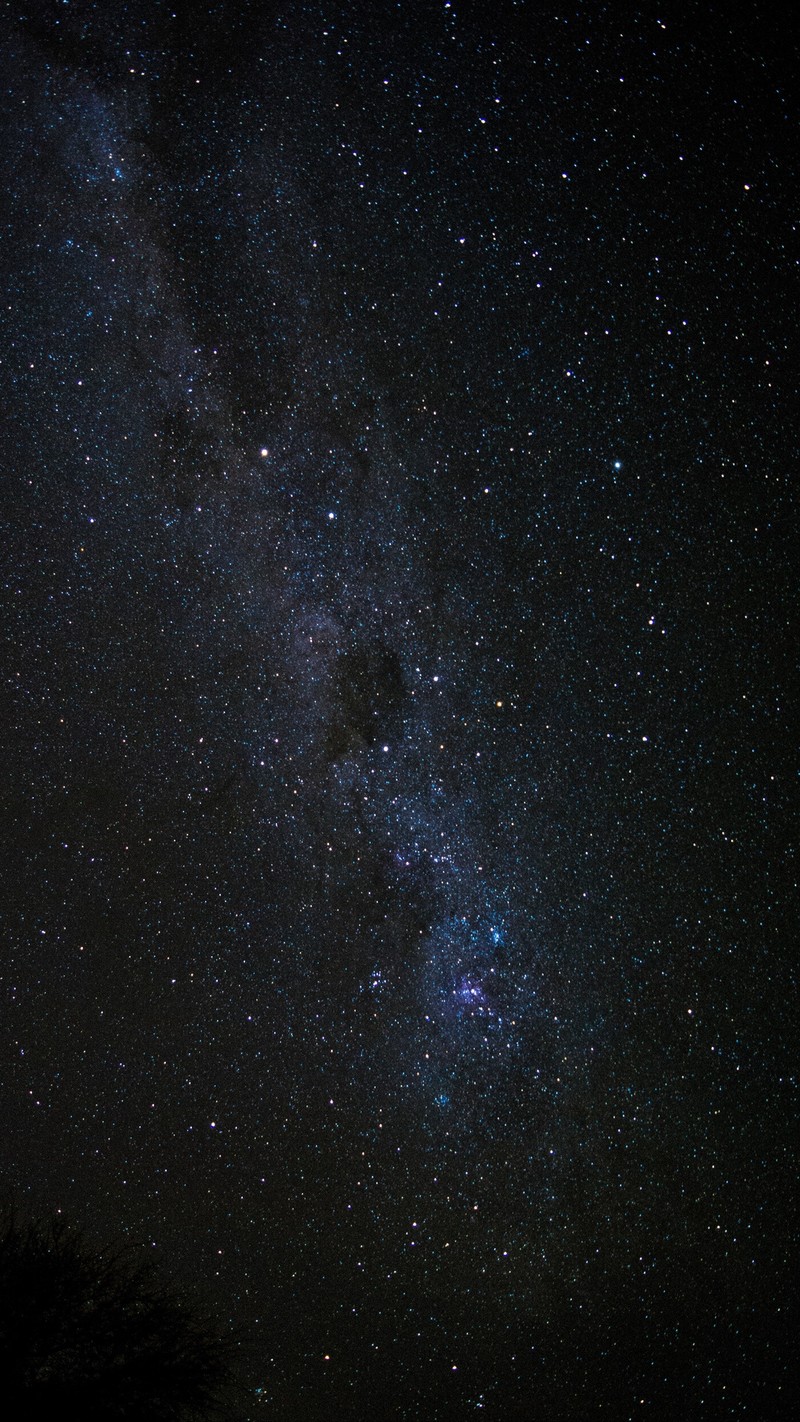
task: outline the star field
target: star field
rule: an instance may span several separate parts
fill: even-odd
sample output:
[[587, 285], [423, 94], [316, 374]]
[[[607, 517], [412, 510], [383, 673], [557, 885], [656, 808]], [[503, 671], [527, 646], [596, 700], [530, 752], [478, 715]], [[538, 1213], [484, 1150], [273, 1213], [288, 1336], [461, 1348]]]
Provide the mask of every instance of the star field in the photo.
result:
[[764, 1419], [788, 1417], [794, 1292], [796, 1017], [790, 933], [794, 542], [791, 435], [793, 58], [787, 38], [756, 10], [538, 5], [219, 3], [209, 6], [35, 1], [5, 17], [3, 35], [3, 577], [6, 680], [0, 1105], [3, 1191], [29, 1209], [67, 1214], [100, 1240], [121, 1240], [242, 1330], [235, 1419]]

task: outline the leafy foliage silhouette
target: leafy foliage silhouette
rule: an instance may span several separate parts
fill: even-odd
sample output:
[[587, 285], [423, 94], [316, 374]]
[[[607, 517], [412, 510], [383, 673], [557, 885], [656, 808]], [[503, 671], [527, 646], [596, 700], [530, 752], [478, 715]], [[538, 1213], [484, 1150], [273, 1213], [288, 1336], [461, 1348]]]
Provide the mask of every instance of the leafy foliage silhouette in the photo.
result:
[[68, 1414], [86, 1419], [124, 1419], [129, 1422], [175, 1422], [219, 1416], [218, 1398], [231, 1380], [234, 1343], [199, 1312], [158, 1282], [150, 1268], [133, 1265], [123, 1253], [96, 1249], [79, 1233], [61, 1220], [20, 1222], [12, 1210], [0, 1215], [0, 1372], [6, 1417], [34, 1422]]

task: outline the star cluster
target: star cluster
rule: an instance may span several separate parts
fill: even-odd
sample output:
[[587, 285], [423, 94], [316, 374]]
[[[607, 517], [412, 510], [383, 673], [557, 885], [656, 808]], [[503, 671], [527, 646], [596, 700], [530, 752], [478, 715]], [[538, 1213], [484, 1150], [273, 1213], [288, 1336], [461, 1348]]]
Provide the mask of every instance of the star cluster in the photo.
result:
[[245, 1330], [236, 1417], [301, 1418], [718, 1418], [786, 1416], [792, 1292], [792, 966], [788, 935], [792, 502], [786, 408], [791, 376], [789, 64], [783, 38], [757, 13], [572, 5], [558, 14], [505, 0], [482, 14], [453, 4], [221, 3], [202, 15], [181, 5], [32, 1], [3, 23], [3, 186], [10, 199], [3, 254], [4, 614], [8, 698], [3, 860], [8, 932], [1, 966], [3, 1186], [35, 1210], [62, 1210], [103, 1239], [120, 1237]]

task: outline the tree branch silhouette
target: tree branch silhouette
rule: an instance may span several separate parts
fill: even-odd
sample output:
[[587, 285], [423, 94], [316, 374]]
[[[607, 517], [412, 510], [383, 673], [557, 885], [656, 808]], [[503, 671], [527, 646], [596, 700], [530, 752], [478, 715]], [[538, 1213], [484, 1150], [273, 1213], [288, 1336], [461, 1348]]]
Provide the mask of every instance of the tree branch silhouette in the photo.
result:
[[178, 1422], [218, 1416], [220, 1394], [231, 1383], [235, 1340], [223, 1334], [205, 1315], [159, 1281], [150, 1267], [134, 1265], [124, 1253], [94, 1248], [81, 1233], [60, 1220], [20, 1222], [13, 1209], [0, 1214], [0, 1374], [9, 1415], [31, 1422], [60, 1415], [63, 1408], [83, 1418], [124, 1419], [128, 1422]]

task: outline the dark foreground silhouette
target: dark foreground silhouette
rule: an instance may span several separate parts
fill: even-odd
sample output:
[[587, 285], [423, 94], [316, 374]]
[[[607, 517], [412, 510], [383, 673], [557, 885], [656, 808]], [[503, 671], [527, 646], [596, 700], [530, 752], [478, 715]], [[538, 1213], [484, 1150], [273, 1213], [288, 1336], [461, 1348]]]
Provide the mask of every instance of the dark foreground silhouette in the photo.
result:
[[124, 1419], [128, 1422], [174, 1422], [218, 1416], [217, 1400], [231, 1378], [232, 1345], [199, 1313], [158, 1283], [149, 1270], [132, 1266], [123, 1255], [95, 1249], [64, 1223], [20, 1223], [11, 1212], [0, 1217], [0, 1370], [5, 1418], [29, 1422], [71, 1416], [87, 1419]]

